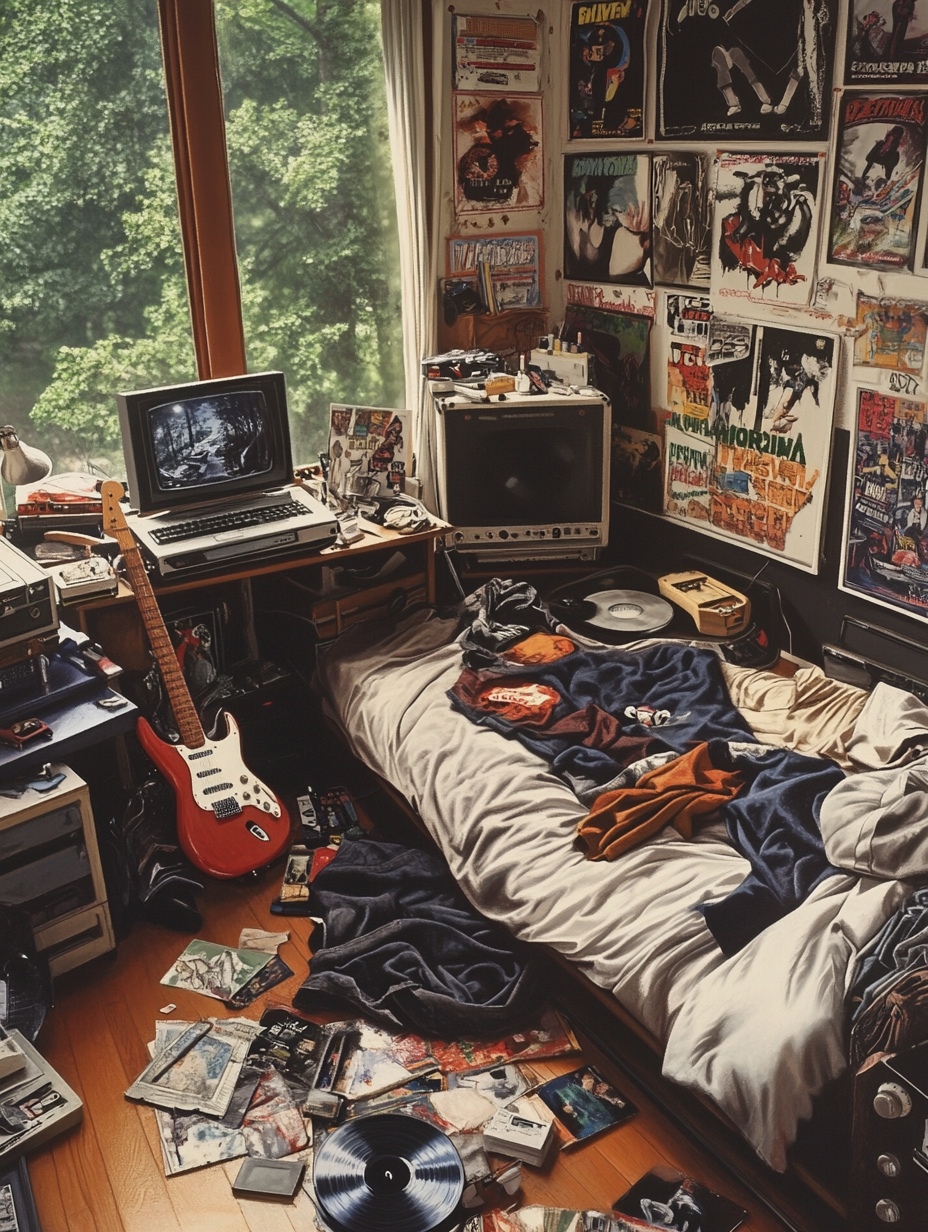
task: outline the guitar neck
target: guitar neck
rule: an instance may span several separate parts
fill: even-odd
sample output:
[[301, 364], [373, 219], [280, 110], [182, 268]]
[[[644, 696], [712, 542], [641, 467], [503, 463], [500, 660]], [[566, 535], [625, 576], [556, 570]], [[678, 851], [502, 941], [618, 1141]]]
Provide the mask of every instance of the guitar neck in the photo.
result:
[[133, 542], [131, 547], [120, 544], [136, 601], [172, 707], [182, 741], [189, 748], [197, 748], [206, 743], [203, 729], [191, 698], [137, 545]]

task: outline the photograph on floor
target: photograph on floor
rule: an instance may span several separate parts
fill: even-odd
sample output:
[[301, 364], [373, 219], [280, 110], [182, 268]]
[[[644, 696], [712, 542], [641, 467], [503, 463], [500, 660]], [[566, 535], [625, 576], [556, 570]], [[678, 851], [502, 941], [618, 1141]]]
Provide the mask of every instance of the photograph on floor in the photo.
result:
[[564, 277], [596, 282], [615, 283], [649, 287], [651, 283], [650, 159], [647, 155], [618, 153], [602, 154], [595, 153], [565, 156], [564, 200], [565, 204]]
[[844, 79], [847, 85], [877, 84], [882, 86], [928, 84], [928, 12], [919, 0], [849, 0]]
[[494, 211], [536, 209], [544, 204], [542, 125], [542, 101], [539, 95], [517, 95], [510, 98], [491, 94], [455, 93], [454, 98], [454, 152], [456, 172], [455, 210], [458, 215], [481, 214]]
[[572, 6], [570, 36], [569, 131], [571, 139], [607, 138], [612, 139], [638, 139], [644, 135], [643, 121], [645, 68], [644, 39], [648, 0], [619, 0], [608, 4], [576, 3]]
[[696, 153], [654, 154], [652, 161], [652, 239], [655, 283], [708, 288], [710, 279], [710, 252], [712, 225], [711, 193], [712, 179], [712, 160], [711, 155]]

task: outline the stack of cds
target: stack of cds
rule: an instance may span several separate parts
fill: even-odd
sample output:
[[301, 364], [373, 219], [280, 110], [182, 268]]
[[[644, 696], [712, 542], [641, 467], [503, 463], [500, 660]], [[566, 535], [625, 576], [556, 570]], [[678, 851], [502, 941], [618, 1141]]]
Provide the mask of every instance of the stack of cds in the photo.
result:
[[537, 1167], [542, 1166], [555, 1137], [554, 1121], [541, 1121], [530, 1119], [504, 1108], [497, 1112], [484, 1128], [484, 1139], [486, 1150], [493, 1153], [510, 1156]]

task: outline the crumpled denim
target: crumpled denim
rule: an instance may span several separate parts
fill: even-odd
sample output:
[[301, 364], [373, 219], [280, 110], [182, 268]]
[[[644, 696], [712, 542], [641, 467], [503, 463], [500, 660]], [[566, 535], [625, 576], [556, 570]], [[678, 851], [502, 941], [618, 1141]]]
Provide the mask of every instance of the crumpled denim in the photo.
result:
[[372, 840], [343, 842], [335, 858], [318, 874], [311, 888], [311, 910], [325, 921], [324, 945], [311, 958], [310, 975], [294, 996], [294, 1005], [305, 1010], [348, 1009], [390, 1028], [449, 1038], [506, 1034], [523, 1026], [543, 1001], [542, 963], [500, 928], [485, 920], [466, 900], [441, 858], [428, 852]]
[[884, 925], [880, 931], [861, 952], [853, 985], [849, 994], [850, 1003], [860, 1000], [852, 1016], [852, 1021], [856, 1022], [873, 1002], [891, 986], [901, 972], [915, 968], [928, 967], [928, 887], [914, 892]]

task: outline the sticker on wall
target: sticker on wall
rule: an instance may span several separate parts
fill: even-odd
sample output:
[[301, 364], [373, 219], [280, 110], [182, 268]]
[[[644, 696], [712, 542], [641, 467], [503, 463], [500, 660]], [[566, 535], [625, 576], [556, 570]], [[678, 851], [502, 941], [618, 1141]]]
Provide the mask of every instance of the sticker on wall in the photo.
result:
[[510, 98], [483, 94], [454, 94], [455, 208], [458, 215], [537, 208], [543, 206], [542, 103], [540, 96], [519, 95]]
[[491, 14], [469, 16], [454, 14], [452, 42], [454, 88], [458, 90], [488, 90], [537, 94], [541, 88], [539, 58], [540, 48], [537, 22], [529, 17], [507, 17]]
[[489, 302], [493, 312], [539, 307], [541, 303], [541, 236], [537, 233], [514, 235], [506, 234], [473, 238], [453, 238], [448, 240], [448, 277], [453, 278], [475, 277], [484, 302]]
[[711, 157], [706, 154], [692, 153], [656, 154], [652, 161], [652, 234], [655, 283], [708, 288], [710, 279], [709, 259], [712, 223], [711, 202]]
[[795, 141], [827, 141], [830, 110], [829, 98], [835, 39], [837, 0], [721, 0], [664, 0], [660, 33], [657, 137], [662, 138]]
[[847, 46], [845, 64], [845, 82], [850, 85], [875, 84], [886, 85], [928, 84], [928, 10], [916, 0], [850, 0], [848, 12]]
[[716, 179], [711, 268], [712, 296], [717, 308], [735, 301], [789, 305], [808, 305], [814, 285], [823, 154], [745, 154], [720, 152], [716, 160]]
[[928, 404], [859, 388], [855, 429], [849, 469], [840, 588], [928, 621]]
[[926, 95], [847, 92], [841, 100], [835, 184], [832, 199], [828, 257], [831, 262], [887, 270], [911, 270], [913, 262], [917, 208], [926, 142]]
[[644, 286], [651, 286], [650, 161], [648, 155], [629, 153], [590, 153], [565, 157], [565, 236], [564, 277], [589, 281]]
[[572, 139], [604, 138], [613, 139], [637, 139], [643, 137], [644, 66], [645, 60], [644, 39], [648, 0], [611, 0], [607, 3], [575, 3], [572, 8], [570, 41], [569, 134]]
[[920, 375], [924, 368], [926, 341], [928, 334], [928, 304], [875, 297], [859, 292], [857, 298], [857, 328], [854, 344], [853, 363], [857, 365], [881, 368], [916, 376]]
[[832, 336], [776, 327], [712, 321], [707, 350], [710, 384], [706, 414], [700, 406], [695, 414], [671, 412], [665, 432], [665, 514], [713, 536], [735, 542], [811, 572], [817, 572], [833, 421], [835, 340]]

